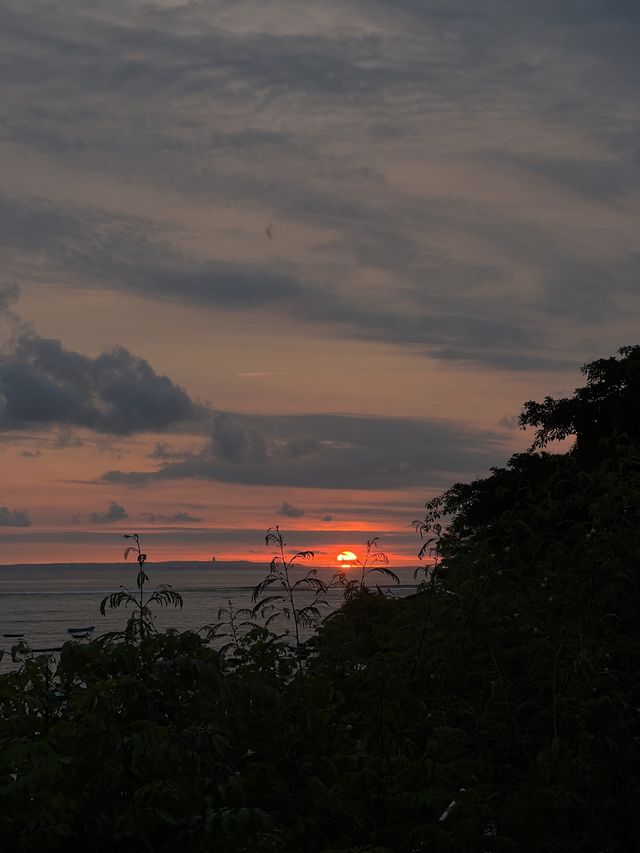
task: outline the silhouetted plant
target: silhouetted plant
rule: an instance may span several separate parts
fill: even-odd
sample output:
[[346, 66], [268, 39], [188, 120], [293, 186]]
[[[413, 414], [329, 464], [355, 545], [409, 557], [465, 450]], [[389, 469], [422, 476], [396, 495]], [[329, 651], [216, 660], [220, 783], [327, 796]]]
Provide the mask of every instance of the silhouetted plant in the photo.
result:
[[[325, 596], [329, 588], [341, 584], [340, 573], [336, 573], [329, 584], [319, 578], [316, 569], [310, 569], [303, 577], [293, 580], [291, 572], [298, 562], [313, 559], [315, 552], [308, 550], [297, 552], [288, 558], [285, 552], [286, 544], [278, 525], [268, 529], [265, 539], [267, 546], [273, 546], [276, 550], [271, 561], [269, 574], [254, 588], [252, 599], [254, 603], [252, 614], [254, 618], [259, 615], [266, 617], [265, 627], [269, 627], [272, 622], [279, 617], [293, 622], [296, 653], [301, 680], [303, 680], [300, 629], [316, 627], [321, 619], [321, 608], [329, 606]], [[312, 593], [313, 599], [300, 607], [296, 600], [297, 594], [303, 592]]]
[[167, 584], [158, 584], [151, 593], [145, 596], [145, 584], [149, 582], [149, 578], [144, 569], [147, 555], [141, 551], [139, 536], [135, 534], [124, 534], [125, 539], [133, 540], [135, 544], [128, 546], [123, 553], [125, 561], [131, 552], [135, 553], [139, 568], [136, 580], [137, 593], [132, 592], [128, 587], [121, 586], [119, 590], [105, 597], [100, 604], [100, 612], [104, 617], [107, 607], [114, 609], [132, 606], [134, 611], [128, 620], [125, 632], [125, 639], [129, 642], [142, 641], [155, 631], [152, 610], [153, 606], [167, 607], [171, 606], [183, 608], [183, 598]]
[[422, 539], [431, 531], [434, 535], [426, 539], [421, 547], [418, 555], [420, 559], [428, 558], [430, 562], [420, 566], [414, 570], [413, 577], [417, 580], [420, 575], [423, 575], [418, 587], [420, 591], [428, 590], [435, 593], [444, 590], [438, 569], [442, 561], [439, 548], [442, 535], [443, 525], [434, 519], [441, 517], [436, 509], [436, 515], [431, 524], [426, 523], [422, 519], [414, 520], [413, 524]]
[[[32, 651], [27, 641], [23, 639], [19, 639], [18, 642], [11, 647], [11, 659], [13, 663], [23, 663], [32, 656]], [[4, 654], [4, 649], [1, 653]], [[2, 656], [0, 655], [0, 661]]]
[[232, 650], [237, 651], [247, 632], [259, 627], [255, 622], [241, 617], [253, 616], [252, 608], [241, 608], [235, 611], [232, 601], [228, 599], [227, 606], [219, 608], [217, 614], [217, 623], [205, 626], [202, 630], [208, 642], [224, 639], [229, 641], [216, 648], [223, 655]]
[[366, 553], [363, 560], [357, 559], [353, 562], [361, 569], [359, 577], [346, 582], [343, 574], [341, 584], [344, 588], [344, 597], [348, 600], [366, 592], [368, 588], [365, 583], [365, 579], [371, 574], [378, 572], [393, 580], [398, 585], [400, 581], [398, 575], [388, 568], [389, 559], [386, 553], [377, 549], [378, 536], [366, 541]]

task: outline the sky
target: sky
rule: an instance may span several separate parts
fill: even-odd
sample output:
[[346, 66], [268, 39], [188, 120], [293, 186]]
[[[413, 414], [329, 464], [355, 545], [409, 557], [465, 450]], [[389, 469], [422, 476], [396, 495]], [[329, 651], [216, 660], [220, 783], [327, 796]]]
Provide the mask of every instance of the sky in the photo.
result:
[[372, 535], [396, 565], [416, 564], [421, 543], [412, 525], [428, 500], [454, 483], [483, 476], [531, 441], [516, 425], [524, 401], [567, 394], [581, 384], [580, 365], [638, 341], [640, 249], [640, 4], [633, 0], [324, 0], [316, 4], [288, 0], [2, 0], [0, 18], [0, 563], [120, 560], [124, 533], [139, 532], [150, 559], [268, 559], [263, 533], [277, 523], [292, 548], [311, 549], [327, 564], [345, 547], [359, 555]]

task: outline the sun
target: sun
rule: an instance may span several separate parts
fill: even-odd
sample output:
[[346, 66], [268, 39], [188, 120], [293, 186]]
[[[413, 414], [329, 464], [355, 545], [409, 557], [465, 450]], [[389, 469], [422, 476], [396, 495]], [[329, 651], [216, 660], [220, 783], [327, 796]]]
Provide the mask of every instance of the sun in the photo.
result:
[[343, 568], [351, 568], [353, 563], [357, 562], [357, 555], [351, 551], [346, 550], [337, 555], [337, 561], [341, 563]]

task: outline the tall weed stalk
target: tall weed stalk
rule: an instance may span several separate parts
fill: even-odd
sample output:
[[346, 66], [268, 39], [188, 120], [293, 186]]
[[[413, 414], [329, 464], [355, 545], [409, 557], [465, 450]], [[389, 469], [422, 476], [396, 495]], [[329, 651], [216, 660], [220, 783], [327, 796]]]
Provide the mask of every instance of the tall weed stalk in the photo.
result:
[[[254, 618], [259, 615], [267, 618], [264, 626], [268, 627], [274, 620], [280, 618], [293, 623], [296, 656], [301, 683], [304, 684], [304, 675], [302, 663], [303, 651], [300, 630], [317, 626], [322, 617], [321, 609], [329, 606], [325, 596], [331, 587], [342, 585], [343, 577], [341, 573], [336, 573], [329, 584], [319, 577], [316, 569], [309, 569], [304, 576], [297, 579], [293, 579], [293, 571], [298, 568], [298, 563], [313, 559], [315, 552], [308, 550], [297, 552], [288, 557], [285, 550], [287, 545], [278, 526], [268, 528], [265, 540], [266, 544], [275, 550], [271, 560], [269, 573], [254, 589], [252, 598], [254, 606], [252, 612]], [[301, 593], [311, 593], [312, 600], [302, 605], [298, 600]]]
[[136, 580], [137, 593], [122, 585], [118, 591], [108, 595], [101, 601], [100, 612], [104, 616], [107, 608], [117, 609], [123, 606], [127, 608], [131, 605], [133, 611], [127, 622], [125, 633], [125, 641], [133, 643], [140, 643], [151, 635], [155, 630], [153, 615], [153, 609], [156, 605], [162, 607], [183, 607], [183, 597], [167, 584], [158, 584], [150, 594], [145, 594], [145, 586], [150, 580], [144, 568], [147, 557], [142, 551], [138, 534], [124, 534], [125, 539], [133, 540], [133, 544], [128, 546], [123, 553], [125, 561], [131, 553], [135, 553], [138, 566], [138, 572]]

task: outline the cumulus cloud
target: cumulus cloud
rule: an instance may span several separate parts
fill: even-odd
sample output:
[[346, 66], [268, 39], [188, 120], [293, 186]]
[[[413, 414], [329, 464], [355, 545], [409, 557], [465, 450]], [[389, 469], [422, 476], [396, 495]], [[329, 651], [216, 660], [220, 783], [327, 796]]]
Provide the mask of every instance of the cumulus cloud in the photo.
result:
[[124, 435], [145, 431], [162, 431], [196, 416], [197, 408], [186, 392], [165, 375], [158, 374], [146, 360], [134, 355], [123, 347], [114, 347], [93, 358], [65, 348], [59, 340], [47, 339], [31, 334], [21, 336], [14, 347], [7, 353], [0, 355], [0, 430], [61, 425], [60, 446], [75, 446], [78, 440], [69, 431], [69, 427], [83, 427], [102, 432]]
[[89, 519], [92, 523], [105, 524], [114, 523], [128, 518], [128, 514], [123, 506], [114, 501], [112, 501], [105, 512], [94, 512], [89, 515]]
[[284, 501], [278, 510], [278, 514], [284, 517], [293, 518], [302, 518], [305, 514], [305, 510], [300, 508], [295, 507], [286, 501]]
[[0, 506], [0, 527], [27, 527], [31, 526], [31, 521], [26, 510], [12, 510], [5, 506]]

